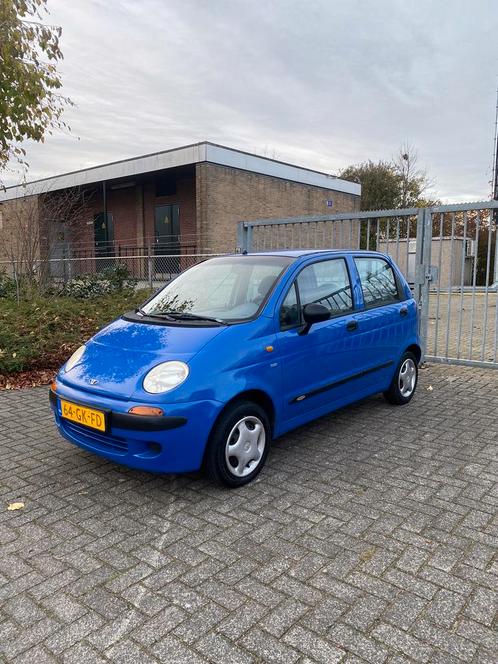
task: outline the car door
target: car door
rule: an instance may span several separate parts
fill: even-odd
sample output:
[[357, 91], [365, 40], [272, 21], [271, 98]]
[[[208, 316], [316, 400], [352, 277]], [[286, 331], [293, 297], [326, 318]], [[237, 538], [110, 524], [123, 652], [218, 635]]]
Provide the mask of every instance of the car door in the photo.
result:
[[[351, 283], [347, 262], [342, 256], [314, 261], [304, 266], [295, 277], [291, 284], [283, 294], [278, 304], [278, 318], [277, 343], [282, 385], [280, 405], [284, 430], [288, 429], [352, 400], [351, 387], [346, 379], [354, 372], [357, 341], [357, 329]], [[313, 325], [307, 334], [302, 334], [303, 328], [302, 309], [308, 303], [319, 303], [329, 308], [331, 316], [329, 320]]]
[[360, 285], [363, 300], [361, 310], [357, 314], [358, 329], [361, 335], [362, 361], [364, 374], [373, 391], [385, 390], [391, 382], [396, 363], [405, 348], [404, 344], [409, 332], [413, 327], [413, 319], [416, 315], [416, 306], [407, 306], [406, 297], [393, 267], [386, 258], [376, 255], [353, 256], [352, 272], [356, 272]]

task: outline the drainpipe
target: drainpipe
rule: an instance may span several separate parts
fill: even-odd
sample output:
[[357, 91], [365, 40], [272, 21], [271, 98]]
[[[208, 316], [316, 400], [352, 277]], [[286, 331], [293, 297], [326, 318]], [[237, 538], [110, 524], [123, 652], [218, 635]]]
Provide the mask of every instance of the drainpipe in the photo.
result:
[[[106, 234], [106, 244], [108, 244], [108, 235], [109, 227], [108, 229], [107, 208], [107, 197], [106, 182], [105, 179], [102, 183], [102, 188], [103, 210], [103, 223], [105, 224], [107, 236]], [[104, 248], [107, 250], [110, 248], [108, 246]]]

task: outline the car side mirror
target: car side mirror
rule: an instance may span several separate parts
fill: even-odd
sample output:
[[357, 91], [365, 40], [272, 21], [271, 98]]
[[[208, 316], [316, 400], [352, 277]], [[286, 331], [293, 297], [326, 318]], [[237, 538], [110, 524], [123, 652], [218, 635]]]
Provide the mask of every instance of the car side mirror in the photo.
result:
[[321, 322], [328, 320], [330, 317], [330, 310], [322, 304], [311, 303], [304, 306], [303, 311], [303, 316], [305, 323], [299, 334], [304, 335], [308, 333], [312, 325]]

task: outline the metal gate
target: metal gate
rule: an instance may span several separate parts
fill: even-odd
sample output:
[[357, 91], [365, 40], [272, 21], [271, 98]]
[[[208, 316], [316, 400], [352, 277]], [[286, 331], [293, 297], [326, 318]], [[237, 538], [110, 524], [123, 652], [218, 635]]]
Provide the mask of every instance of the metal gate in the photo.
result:
[[261, 251], [296, 248], [377, 250], [391, 255], [405, 275], [413, 290], [420, 312], [419, 321], [423, 358], [428, 361], [481, 366], [498, 368], [498, 238], [497, 227], [498, 201], [394, 210], [371, 211], [330, 215], [267, 219], [239, 222], [238, 245], [241, 251]]

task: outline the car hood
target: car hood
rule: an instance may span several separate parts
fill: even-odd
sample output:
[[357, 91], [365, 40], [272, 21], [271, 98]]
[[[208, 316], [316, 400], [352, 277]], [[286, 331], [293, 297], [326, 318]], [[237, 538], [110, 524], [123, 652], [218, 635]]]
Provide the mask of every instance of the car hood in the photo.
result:
[[61, 371], [60, 378], [65, 385], [97, 393], [111, 395], [116, 398], [129, 399], [136, 390], [140, 390], [144, 375], [158, 363], [170, 360], [180, 360], [187, 362], [212, 339], [227, 328], [223, 327], [172, 326], [130, 322], [124, 319], [118, 319], [96, 334], [86, 345], [86, 350], [80, 362], [68, 372]]

